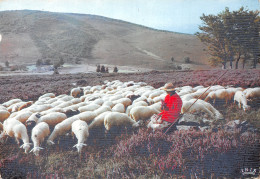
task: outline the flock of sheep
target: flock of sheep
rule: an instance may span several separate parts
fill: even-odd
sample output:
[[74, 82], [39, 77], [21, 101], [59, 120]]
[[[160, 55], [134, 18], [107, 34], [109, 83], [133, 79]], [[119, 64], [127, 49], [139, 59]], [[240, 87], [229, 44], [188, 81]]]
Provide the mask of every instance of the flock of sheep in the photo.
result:
[[[116, 80], [114, 81], [104, 81], [104, 85], [90, 86], [73, 88], [70, 95], [65, 94], [57, 96], [51, 92], [40, 96], [36, 102], [31, 101], [27, 102], [17, 99], [13, 99], [0, 105], [0, 121], [1, 143], [7, 136], [15, 138], [19, 145], [21, 139], [23, 143], [20, 148], [24, 149], [27, 154], [31, 147], [29, 136], [34, 145], [31, 151], [38, 157], [42, 142], [48, 137], [47, 144], [54, 145], [55, 139], [66, 134], [71, 131], [78, 141], [74, 146], [80, 154], [84, 145], [85, 146], [91, 131], [98, 128], [107, 132], [116, 128], [135, 127], [140, 127], [144, 120], [147, 127], [151, 126], [148, 120], [155, 114], [161, 113], [161, 101], [167, 95], [165, 91], [153, 87], [143, 82], [123, 82]], [[208, 88], [201, 86], [193, 87], [189, 86], [177, 87], [176, 91], [181, 97], [183, 102], [182, 113], [200, 111], [207, 113], [213, 118], [222, 119], [223, 115], [210, 104], [218, 100], [224, 100], [226, 103], [232, 100], [237, 101], [240, 108], [242, 106], [245, 111], [249, 109], [247, 101], [256, 97], [260, 97], [260, 87], [244, 89], [239, 87], [225, 87], [217, 85]], [[199, 100], [187, 111], [190, 106], [199, 96], [201, 96]]]

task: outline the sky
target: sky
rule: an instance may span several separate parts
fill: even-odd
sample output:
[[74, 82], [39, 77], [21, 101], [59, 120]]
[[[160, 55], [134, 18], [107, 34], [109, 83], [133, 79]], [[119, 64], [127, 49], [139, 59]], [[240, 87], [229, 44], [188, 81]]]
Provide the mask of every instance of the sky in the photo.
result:
[[99, 15], [111, 18], [118, 19], [146, 26], [157, 29], [183, 33], [193, 34], [199, 30], [198, 28], [202, 23], [199, 17], [203, 14], [217, 14], [222, 11], [227, 7], [232, 11], [237, 10], [242, 6], [246, 7], [250, 10], [260, 10], [260, 0], [0, 0], [0, 11], [11, 10], [22, 10], [26, 9], [33, 10], [38, 10], [56, 12], [63, 12], [87, 14]]

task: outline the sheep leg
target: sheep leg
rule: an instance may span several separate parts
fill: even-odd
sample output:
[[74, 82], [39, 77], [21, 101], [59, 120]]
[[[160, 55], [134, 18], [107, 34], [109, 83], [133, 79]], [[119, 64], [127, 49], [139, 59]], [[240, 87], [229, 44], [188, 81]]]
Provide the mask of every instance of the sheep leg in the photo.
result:
[[241, 102], [238, 102], [239, 109], [241, 109]]

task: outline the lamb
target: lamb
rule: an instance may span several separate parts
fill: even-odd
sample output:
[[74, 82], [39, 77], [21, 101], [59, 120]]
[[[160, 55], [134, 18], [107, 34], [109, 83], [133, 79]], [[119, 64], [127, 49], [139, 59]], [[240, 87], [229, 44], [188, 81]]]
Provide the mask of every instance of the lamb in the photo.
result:
[[181, 90], [179, 91], [181, 92], [176, 93], [180, 96], [182, 96], [187, 94], [191, 94], [193, 91], [193, 89], [191, 88], [185, 88]]
[[7, 108], [0, 104], [0, 110], [7, 110]]
[[109, 98], [109, 101], [113, 101], [112, 102], [117, 100], [123, 98], [123, 95], [119, 94], [120, 95], [114, 95]]
[[231, 97], [230, 96], [226, 89], [218, 89], [220, 90], [212, 91], [207, 95], [207, 96], [205, 100], [207, 103], [209, 100], [213, 100], [213, 103], [215, 103], [216, 99], [220, 99], [225, 100], [226, 104], [227, 104], [227, 103]]
[[74, 104], [70, 101], [65, 101], [67, 102], [64, 102], [58, 105], [57, 107], [62, 108], [64, 108], [72, 105]]
[[66, 118], [67, 120], [67, 116], [63, 113], [57, 112], [53, 112], [48, 114], [47, 115], [41, 116], [37, 122], [35, 123], [46, 122], [50, 127], [54, 127], [57, 124], [65, 120]]
[[115, 105], [112, 109], [113, 112], [117, 112], [124, 113], [125, 111], [125, 106], [123, 104], [119, 103]]
[[111, 108], [108, 106], [102, 106], [97, 109], [93, 111], [95, 112], [97, 116], [102, 113], [107, 111], [111, 111]]
[[45, 111], [40, 112], [41, 115], [43, 116], [53, 112], [57, 112], [64, 113], [69, 109], [65, 108], [63, 109], [59, 107], [55, 107], [50, 109], [49, 109]]
[[194, 91], [198, 91], [196, 90], [201, 89], [205, 87], [203, 86], [199, 85], [201, 86], [197, 86], [193, 88]]
[[0, 110], [0, 122], [2, 122], [8, 118], [10, 116], [10, 112], [9, 112], [6, 110]]
[[148, 102], [147, 99], [147, 97], [143, 96], [140, 97], [135, 100], [134, 100], [132, 104], [137, 103], [135, 102], [143, 101]]
[[256, 87], [254, 88], [249, 88], [244, 91], [245, 95], [247, 99], [251, 99], [255, 98], [260, 97], [260, 87]]
[[93, 104], [97, 104], [101, 106], [104, 102], [104, 100], [99, 98], [97, 99], [92, 102]]
[[20, 99], [14, 99], [10, 100], [2, 104], [3, 106], [7, 108], [13, 104], [20, 102], [22, 102], [22, 100]]
[[107, 114], [111, 113], [111, 111], [107, 111], [103, 113], [94, 118], [94, 119], [89, 126], [89, 130], [90, 130], [97, 127], [99, 128], [100, 127], [104, 127], [104, 119]]
[[123, 104], [125, 108], [133, 103], [132, 102], [129, 98], [122, 98], [117, 100], [111, 101], [115, 104], [116, 104], [120, 103]]
[[148, 106], [148, 104], [147, 103], [143, 101], [138, 101], [140, 102], [137, 102], [127, 107], [126, 112], [127, 115], [130, 115], [130, 111], [133, 107], [138, 106]]
[[45, 97], [55, 98], [55, 94], [53, 93], [47, 93], [43, 95], [38, 98], [38, 99], [47, 98]]
[[[199, 99], [195, 102], [196, 99], [192, 99], [188, 101], [183, 101], [182, 110], [181, 108], [181, 113], [189, 112], [193, 112], [200, 111], [207, 113], [212, 117], [218, 119], [223, 119], [223, 115], [211, 105], [211, 104]], [[189, 111], [187, 111], [189, 107], [190, 107]]]
[[27, 109], [32, 112], [35, 113], [44, 111], [49, 109], [53, 107], [53, 106], [49, 104], [45, 104], [43, 105], [33, 105], [28, 108]]
[[4, 132], [4, 134], [9, 136], [11, 137], [15, 137], [16, 140], [19, 146], [19, 140], [20, 138], [23, 142], [23, 145], [20, 146], [21, 149], [22, 147], [25, 151], [25, 153], [28, 153], [31, 144], [29, 143], [29, 139], [25, 125], [21, 123], [21, 122], [14, 119], [7, 119], [9, 120], [5, 120], [3, 124]]
[[47, 141], [47, 144], [51, 145], [55, 144], [54, 141], [55, 138], [59, 136], [64, 134], [71, 129], [71, 125], [74, 121], [79, 120], [80, 120], [77, 116], [73, 116], [73, 117], [68, 118], [56, 125], [53, 131], [49, 137]]
[[159, 95], [166, 93], [164, 91], [160, 90], [156, 90], [154, 91], [147, 97], [152, 99], [159, 96], [161, 96]]
[[24, 124], [33, 113], [29, 111], [21, 111], [17, 114], [15, 115], [17, 116], [13, 117], [13, 118], [23, 123]]
[[90, 111], [93, 111], [99, 108], [101, 106], [97, 104], [88, 104], [90, 105], [80, 107], [77, 109], [81, 112]]
[[79, 99], [79, 98], [75, 98], [70, 101], [74, 104], [73, 105], [83, 102]]
[[161, 112], [151, 106], [137, 106], [133, 108], [132, 108], [130, 112], [130, 117], [136, 121], [136, 122], [140, 120], [145, 120], [149, 119], [152, 115], [160, 113]]
[[29, 152], [33, 152], [36, 156], [39, 156], [39, 151], [44, 148], [41, 148], [40, 145], [44, 140], [46, 136], [47, 137], [50, 133], [50, 130], [48, 124], [45, 122], [41, 122], [37, 124], [32, 130], [31, 138], [33, 142], [34, 146], [34, 148]]
[[88, 125], [85, 121], [79, 120], [77, 120], [73, 122], [71, 126], [72, 134], [74, 134], [78, 140], [78, 143], [72, 147], [76, 147], [78, 151], [79, 155], [81, 153], [83, 146], [86, 146], [85, 142], [89, 135]]
[[85, 111], [87, 112], [83, 112], [77, 115], [78, 118], [83, 121], [87, 122], [88, 124], [92, 122], [93, 121], [96, 116], [97, 118], [97, 114], [93, 111]]
[[103, 106], [109, 106], [110, 108], [114, 107], [115, 104], [113, 102], [109, 101], [105, 101], [102, 105]]
[[243, 110], [245, 111], [249, 109], [250, 107], [251, 106], [247, 105], [247, 101], [246, 96], [242, 91], [237, 91], [234, 96], [234, 104], [237, 100], [239, 108], [241, 108], [241, 103], [243, 106]]
[[108, 114], [107, 114], [104, 119], [104, 125], [107, 131], [108, 131], [113, 127], [120, 127], [124, 126], [139, 127], [139, 122], [137, 122], [129, 117], [129, 116], [123, 113], [116, 112], [112, 112]]
[[73, 99], [75, 98], [71, 96], [66, 96], [68, 95], [61, 97], [63, 98], [58, 99], [58, 101], [62, 101], [67, 102], [72, 100]]
[[14, 112], [22, 110], [24, 108], [26, 108], [32, 105], [33, 103], [33, 101], [28, 101], [30, 102], [23, 102], [17, 103], [13, 105], [12, 104], [12, 108], [11, 111]]
[[77, 87], [78, 88], [73, 88], [70, 93], [70, 95], [74, 97], [75, 98], [79, 97], [83, 95], [83, 88]]

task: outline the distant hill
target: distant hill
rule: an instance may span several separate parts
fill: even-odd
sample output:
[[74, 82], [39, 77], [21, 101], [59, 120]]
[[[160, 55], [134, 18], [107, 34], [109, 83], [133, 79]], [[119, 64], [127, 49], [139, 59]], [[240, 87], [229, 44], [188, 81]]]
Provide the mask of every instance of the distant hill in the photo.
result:
[[[82, 63], [95, 64], [105, 64], [127, 66], [135, 66], [160, 70], [160, 69], [169, 70], [175, 65], [179, 65], [184, 63], [183, 58], [189, 56], [195, 68], [208, 68], [207, 63], [207, 56], [204, 49], [207, 48], [193, 35], [176, 33], [157, 30], [119, 20], [112, 19], [99, 16], [67, 13], [57, 13], [38, 11], [22, 10], [24, 11], [6, 11], [0, 12], [0, 33], [2, 36], [2, 41], [0, 44], [0, 62], [8, 61], [15, 64], [34, 64], [38, 58], [44, 60], [48, 59], [55, 61], [63, 58], [65, 62], [72, 63], [79, 61]], [[174, 63], [170, 60], [173, 56]]]

